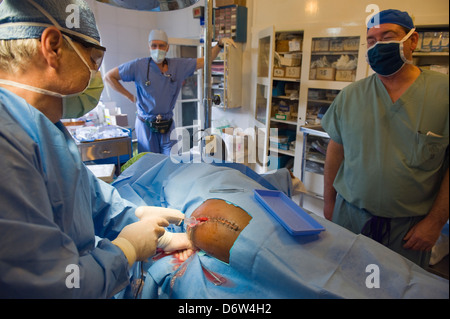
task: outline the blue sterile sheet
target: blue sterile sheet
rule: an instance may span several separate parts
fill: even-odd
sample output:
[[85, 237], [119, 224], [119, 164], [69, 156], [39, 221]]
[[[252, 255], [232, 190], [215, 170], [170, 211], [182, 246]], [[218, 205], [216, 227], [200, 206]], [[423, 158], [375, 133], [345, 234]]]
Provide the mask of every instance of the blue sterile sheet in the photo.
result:
[[[244, 171], [231, 166], [194, 163], [176, 164], [163, 155], [148, 154], [127, 169], [114, 184], [123, 197], [139, 205], [154, 205], [179, 209], [188, 216], [207, 199], [214, 198], [224, 199], [245, 210], [252, 218], [249, 224], [241, 233], [230, 252], [230, 263], [227, 264], [199, 251], [182, 264], [170, 255], [144, 264], [145, 281], [141, 298], [186, 298], [191, 299], [214, 298], [220, 299], [277, 298], [449, 298], [449, 281], [428, 272], [394, 252], [364, 236], [355, 234], [314, 214], [309, 215], [326, 229], [318, 234], [301, 236], [293, 236], [255, 199], [254, 190], [266, 188], [253, 178], [246, 175]], [[244, 189], [235, 193], [209, 193], [211, 188]], [[122, 293], [122, 297], [134, 297], [130, 288]], [[177, 227], [171, 227], [170, 231], [183, 231]], [[140, 276], [138, 270], [132, 280]]]

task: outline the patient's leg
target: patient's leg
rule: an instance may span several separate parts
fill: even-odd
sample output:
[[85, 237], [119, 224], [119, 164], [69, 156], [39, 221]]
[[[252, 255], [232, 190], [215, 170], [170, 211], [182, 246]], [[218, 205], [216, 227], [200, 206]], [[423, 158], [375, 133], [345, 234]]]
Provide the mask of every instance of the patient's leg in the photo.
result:
[[187, 230], [189, 236], [194, 245], [198, 248], [203, 250], [210, 255], [218, 259], [227, 263], [229, 262], [230, 250], [241, 232], [248, 224], [252, 218], [242, 209], [226, 202], [227, 201], [216, 199], [211, 199], [206, 201], [194, 211], [191, 216], [199, 219], [203, 221], [197, 225]]

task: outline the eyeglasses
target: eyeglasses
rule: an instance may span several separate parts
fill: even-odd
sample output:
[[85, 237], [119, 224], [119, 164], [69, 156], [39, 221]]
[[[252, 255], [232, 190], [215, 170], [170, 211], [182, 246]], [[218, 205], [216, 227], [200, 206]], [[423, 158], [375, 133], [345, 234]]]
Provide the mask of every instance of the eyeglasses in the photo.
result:
[[103, 60], [106, 49], [105, 47], [89, 42], [82, 38], [72, 34], [67, 34], [63, 32], [61, 33], [63, 33], [70, 38], [75, 41], [81, 44], [85, 47], [89, 49], [90, 49], [90, 56], [91, 60], [95, 65], [97, 70], [99, 70]]

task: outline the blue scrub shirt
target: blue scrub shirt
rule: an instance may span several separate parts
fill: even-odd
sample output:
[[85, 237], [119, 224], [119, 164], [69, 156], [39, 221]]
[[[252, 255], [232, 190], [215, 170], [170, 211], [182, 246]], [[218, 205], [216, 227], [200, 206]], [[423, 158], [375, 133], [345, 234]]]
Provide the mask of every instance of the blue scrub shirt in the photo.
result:
[[[139, 116], [146, 120], [154, 121], [157, 115], [162, 115], [165, 119], [169, 119], [173, 117], [173, 110], [184, 80], [195, 72], [197, 63], [197, 59], [180, 59], [182, 58], [167, 59], [168, 63], [168, 71], [164, 75], [155, 63], [148, 58], [140, 58], [123, 64], [119, 66], [119, 74], [122, 81], [127, 82], [135, 82], [137, 93], [137, 111]], [[145, 85], [148, 80], [150, 85]]]
[[[124, 226], [136, 221], [133, 204], [121, 198], [115, 188], [97, 179], [83, 164], [74, 140], [60, 122], [54, 124], [43, 114], [20, 97], [0, 87], [0, 165], [3, 177], [0, 187], [0, 287], [0, 298], [104, 298], [113, 296], [129, 283], [128, 262], [121, 250], [109, 241], [115, 239]], [[79, 288], [70, 288], [71, 284], [79, 282]], [[96, 236], [104, 238], [96, 244]]]

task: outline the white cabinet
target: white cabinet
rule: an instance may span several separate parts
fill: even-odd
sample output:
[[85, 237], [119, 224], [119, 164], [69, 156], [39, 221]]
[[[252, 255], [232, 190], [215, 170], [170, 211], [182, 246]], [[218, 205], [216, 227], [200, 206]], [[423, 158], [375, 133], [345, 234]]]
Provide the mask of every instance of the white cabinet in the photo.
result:
[[[318, 29], [314, 28], [301, 30], [277, 31], [273, 26], [258, 32], [258, 47], [257, 76], [255, 86], [255, 120], [257, 132], [258, 159], [259, 173], [285, 166], [292, 167], [295, 176], [302, 179], [312, 199], [315, 203], [304, 207], [320, 215], [323, 208], [323, 168], [325, 156], [314, 151], [315, 146], [324, 151], [329, 140], [321, 130], [321, 119], [339, 92], [352, 82], [367, 76], [369, 68], [365, 60], [365, 29], [358, 27], [347, 27]], [[277, 60], [283, 60], [283, 64], [292, 64], [291, 74], [300, 73], [294, 78], [286, 78], [287, 65], [276, 65]], [[276, 44], [279, 39], [301, 39], [301, 41], [293, 42], [290, 48], [287, 42]], [[304, 134], [305, 129], [311, 129], [320, 132], [318, 137], [313, 133]], [[282, 52], [283, 45], [290, 50], [296, 46], [297, 52]], [[289, 117], [284, 117], [284, 111], [289, 112]], [[309, 143], [304, 137], [309, 136]], [[296, 65], [300, 59], [300, 66]], [[285, 104], [290, 105], [285, 109]]]
[[272, 26], [258, 33], [258, 49], [257, 78], [255, 88], [255, 119], [257, 124], [258, 166], [258, 171], [265, 172], [283, 167], [292, 168], [295, 164], [295, 152], [297, 132], [297, 122], [299, 103], [301, 69], [303, 38], [303, 31], [298, 30], [290, 31], [276, 31]]
[[[297, 30], [279, 31], [272, 27], [259, 31], [258, 38], [258, 47], [257, 76], [255, 86], [255, 117], [256, 127], [258, 131], [259, 163], [260, 170], [264, 172], [285, 166], [292, 167], [294, 175], [300, 177], [303, 142], [301, 128], [309, 125], [320, 126], [320, 119], [331, 104], [335, 96], [348, 84], [367, 75], [368, 67], [365, 61], [365, 48], [363, 44], [365, 37], [365, 31], [358, 27], [334, 28], [319, 30]], [[274, 132], [278, 132], [278, 137], [274, 137]]]
[[419, 25], [416, 30], [419, 34], [419, 40], [418, 45], [413, 55], [413, 63], [423, 69], [429, 69], [440, 72], [445, 74], [449, 74], [449, 31], [448, 26], [420, 27]]
[[[194, 137], [195, 133], [201, 128], [200, 123], [202, 108], [202, 101], [203, 91], [201, 83], [203, 83], [203, 73], [200, 71], [196, 71], [193, 75], [185, 80], [181, 91], [178, 97], [174, 110], [174, 119], [176, 128], [185, 129], [189, 134], [189, 144], [190, 148], [195, 147], [199, 147], [200, 143], [195, 141]], [[168, 56], [170, 58], [198, 58], [202, 56], [202, 47], [199, 40], [179, 38], [170, 38], [169, 40], [170, 48]]]
[[344, 28], [327, 28], [320, 30], [305, 31], [304, 44], [304, 60], [302, 66], [302, 78], [299, 107], [297, 147], [299, 151], [296, 155], [296, 160], [299, 164], [294, 166], [294, 174], [302, 180], [308, 192], [301, 199], [301, 205], [307, 209], [321, 215], [323, 211], [323, 173], [325, 161], [326, 148], [330, 138], [323, 130], [321, 126], [321, 119], [341, 90], [351, 83], [367, 76], [369, 68], [365, 60], [366, 42], [365, 30], [358, 27], [346, 27]]
[[[320, 121], [311, 121], [311, 114], [316, 112], [313, 107], [326, 107], [334, 99], [330, 98], [337, 93], [350, 83], [363, 78], [367, 76], [369, 68], [365, 60], [365, 54], [366, 48], [365, 41], [366, 37], [365, 30], [358, 27], [346, 27], [344, 28], [326, 28], [309, 32], [305, 30], [302, 72], [302, 82], [300, 96], [300, 103], [298, 123], [300, 127], [311, 125], [320, 125]], [[320, 98], [314, 97], [314, 90], [324, 90], [319, 92]], [[325, 103], [320, 104], [319, 100]], [[314, 99], [316, 103], [312, 103]], [[326, 97], [324, 100], [322, 96]]]

